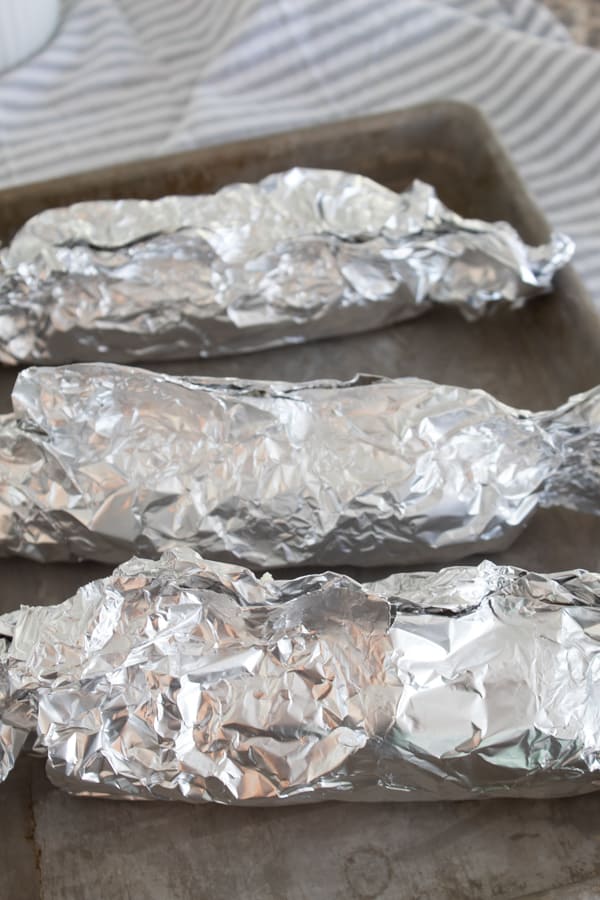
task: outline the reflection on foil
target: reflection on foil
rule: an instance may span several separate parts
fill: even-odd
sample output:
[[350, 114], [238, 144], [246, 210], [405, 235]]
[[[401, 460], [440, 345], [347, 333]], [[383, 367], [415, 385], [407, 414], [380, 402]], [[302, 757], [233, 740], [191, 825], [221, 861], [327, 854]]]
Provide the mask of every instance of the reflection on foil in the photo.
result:
[[207, 561], [184, 549], [167, 553], [159, 562], [132, 559], [105, 580], [93, 582], [58, 607], [26, 608], [0, 619], [0, 634], [6, 635], [0, 655], [0, 774], [5, 778], [29, 732], [35, 734], [37, 751], [48, 755], [48, 774], [54, 783], [78, 794], [233, 803], [275, 803], [325, 800], [416, 800], [556, 796], [586, 792], [600, 786], [600, 576], [580, 571], [545, 576], [486, 562], [477, 567], [455, 567], [436, 573], [401, 574], [365, 586], [333, 572], [286, 581], [258, 580], [249, 570]]
[[132, 555], [155, 556], [175, 544], [185, 544], [211, 558], [247, 563], [261, 569], [298, 565], [405, 565], [503, 549], [514, 539], [538, 505], [559, 505], [599, 513], [600, 388], [575, 397], [553, 412], [531, 413], [509, 407], [482, 391], [439, 385], [413, 378], [395, 379], [360, 376], [346, 383], [327, 381], [295, 384], [176, 377], [108, 364], [81, 364], [62, 368], [30, 369], [20, 373], [13, 394], [14, 413], [0, 418], [0, 553], [21, 555], [41, 561], [87, 558], [120, 563]]
[[327, 170], [294, 169], [267, 177], [257, 185], [235, 184], [213, 195], [166, 197], [156, 201], [123, 200], [86, 202], [41, 213], [28, 221], [0, 256], [0, 362], [133, 361], [215, 356], [373, 329], [419, 315], [435, 304], [455, 306], [470, 320], [501, 304], [517, 308], [531, 295], [549, 290], [553, 274], [570, 259], [574, 246], [568, 238], [555, 234], [547, 245], [528, 248], [510, 225], [461, 218], [442, 205], [431, 186], [418, 182], [400, 195], [362, 176]]

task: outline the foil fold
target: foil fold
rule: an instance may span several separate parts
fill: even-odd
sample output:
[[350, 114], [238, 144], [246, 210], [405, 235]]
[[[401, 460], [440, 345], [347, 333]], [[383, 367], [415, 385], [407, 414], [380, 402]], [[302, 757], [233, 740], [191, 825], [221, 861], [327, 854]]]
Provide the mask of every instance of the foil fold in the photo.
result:
[[0, 775], [7, 777], [25, 737], [34, 735], [36, 752], [46, 754], [49, 779], [69, 792], [90, 796], [248, 804], [298, 803], [325, 800], [450, 800], [501, 797], [547, 797], [583, 793], [600, 787], [600, 575], [579, 571], [543, 575], [492, 564], [399, 575], [365, 585], [331, 572], [283, 581], [257, 577], [243, 568], [206, 561], [187, 549], [167, 552], [159, 562], [132, 559], [106, 579], [84, 586], [73, 598], [55, 607], [25, 608], [0, 620], [0, 675]]
[[125, 200], [84, 202], [40, 213], [28, 221], [0, 254], [0, 362], [7, 364], [109, 360], [118, 362], [219, 356], [373, 329], [412, 318], [438, 304], [457, 307], [469, 320], [498, 305], [519, 308], [529, 296], [549, 290], [553, 276], [573, 255], [572, 241], [555, 233], [548, 244], [533, 248], [524, 244], [510, 224], [464, 219], [446, 208], [429, 185], [416, 181], [406, 193], [397, 194], [365, 177], [334, 171], [296, 168], [252, 184], [236, 184], [206, 196], [170, 196], [154, 201]]
[[576, 396], [552, 412], [532, 412], [511, 408], [485, 392], [410, 378], [359, 376], [348, 382], [320, 381], [296, 384], [170, 376], [139, 369], [99, 363], [26, 370], [19, 374], [12, 396], [14, 413], [0, 418], [0, 555], [18, 554], [42, 562], [88, 558], [116, 564], [134, 555], [155, 557], [175, 545], [186, 545], [208, 557], [266, 569], [306, 564], [402, 567], [424, 562], [454, 560], [471, 553], [505, 549], [524, 527], [537, 507], [558, 505], [598, 513], [600, 509], [600, 387]]

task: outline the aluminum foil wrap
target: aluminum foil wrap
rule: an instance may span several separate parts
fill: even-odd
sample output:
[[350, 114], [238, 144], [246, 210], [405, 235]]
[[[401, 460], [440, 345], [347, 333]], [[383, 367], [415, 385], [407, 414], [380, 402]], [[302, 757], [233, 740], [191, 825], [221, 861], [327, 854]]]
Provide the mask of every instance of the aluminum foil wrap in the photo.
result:
[[548, 576], [491, 564], [401, 575], [365, 585], [333, 572], [286, 581], [258, 580], [249, 570], [205, 561], [188, 549], [167, 553], [159, 562], [131, 559], [107, 579], [89, 584], [60, 606], [28, 608], [0, 619], [0, 633], [7, 636], [0, 654], [0, 771], [5, 777], [28, 734], [34, 734], [37, 751], [48, 754], [48, 773], [55, 785], [86, 795], [260, 804], [326, 800], [439, 800], [502, 796], [545, 797], [585, 792], [600, 787], [600, 576], [580, 571]]
[[416, 316], [436, 304], [457, 306], [467, 318], [475, 318], [491, 305], [521, 306], [529, 296], [548, 290], [554, 273], [572, 257], [573, 242], [558, 234], [545, 246], [528, 248], [509, 224], [462, 219], [444, 207], [430, 186], [416, 181], [407, 193], [398, 194], [366, 178], [334, 171], [294, 169], [266, 178], [257, 185], [236, 184], [209, 196], [173, 196], [154, 201], [131, 200], [86, 202], [41, 213], [28, 221], [0, 256], [0, 361], [4, 363], [172, 359], [246, 352], [277, 345], [368, 330]]
[[134, 555], [154, 557], [175, 544], [185, 544], [210, 558], [247, 563], [262, 569], [309, 563], [317, 565], [404, 565], [502, 549], [517, 535], [538, 504], [600, 512], [600, 387], [573, 398], [553, 412], [532, 413], [508, 407], [483, 391], [440, 385], [414, 378], [390, 379], [360, 375], [348, 382], [325, 381], [294, 384], [178, 377], [101, 363], [26, 370], [19, 374], [13, 393], [14, 413], [0, 418], [0, 553], [22, 555], [41, 561], [87, 558], [119, 563]]

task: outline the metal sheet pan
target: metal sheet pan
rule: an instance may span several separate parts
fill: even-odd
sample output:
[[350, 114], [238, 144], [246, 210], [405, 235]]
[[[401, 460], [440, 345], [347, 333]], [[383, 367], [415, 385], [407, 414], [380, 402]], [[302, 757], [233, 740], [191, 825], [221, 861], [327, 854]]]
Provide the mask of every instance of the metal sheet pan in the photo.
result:
[[[228, 897], [233, 883], [246, 896], [334, 896], [340, 890], [356, 897], [426, 896], [479, 898], [493, 894], [512, 898], [599, 874], [591, 836], [598, 831], [597, 798], [531, 803], [443, 804], [401, 810], [368, 804], [351, 813], [333, 804], [311, 810], [233, 811], [166, 806], [83, 802], [49, 789], [36, 761], [30, 799], [30, 760], [22, 758], [17, 778], [0, 789], [12, 817], [24, 823], [3, 846], [8, 870], [21, 871], [17, 863], [33, 811], [37, 847], [42, 849], [42, 878], [52, 879], [52, 896], [61, 896], [93, 878], [98, 896], [128, 890], [168, 897], [183, 871], [195, 872], [206, 896]], [[433, 184], [446, 204], [464, 215], [509, 220], [531, 244], [547, 239], [548, 227], [492, 132], [475, 109], [454, 103], [436, 103], [408, 110], [159, 158], [5, 191], [0, 194], [0, 238], [6, 241], [29, 216], [47, 207], [98, 197], [157, 197], [167, 193], [209, 191], [235, 180], [253, 180], [295, 164], [339, 168], [360, 172], [400, 191], [416, 176]], [[385, 331], [242, 357], [164, 365], [162, 370], [212, 375], [295, 380], [324, 377], [349, 378], [358, 369], [388, 376], [415, 375], [444, 382], [483, 387], [511, 404], [537, 409], [554, 407], [568, 396], [600, 382], [600, 323], [571, 266], [558, 275], [554, 296], [533, 302], [519, 314], [501, 315], [467, 326], [451, 313], [441, 312]], [[543, 572], [581, 566], [600, 570], [600, 519], [553, 510], [541, 512], [511, 550], [494, 558]], [[84, 582], [107, 572], [101, 565], [40, 566], [21, 560], [1, 561], [0, 611], [25, 603], [60, 602]], [[7, 411], [15, 370], [0, 371], [0, 408]], [[90, 868], [90, 858], [103, 859], [109, 852], [121, 872], [116, 882], [102, 866]], [[80, 857], [77, 847], [84, 845], [92, 856]], [[153, 852], [159, 832], [164, 850]], [[62, 870], [65, 847], [70, 865]], [[307, 859], [313, 860], [313, 875], [307, 869]]]

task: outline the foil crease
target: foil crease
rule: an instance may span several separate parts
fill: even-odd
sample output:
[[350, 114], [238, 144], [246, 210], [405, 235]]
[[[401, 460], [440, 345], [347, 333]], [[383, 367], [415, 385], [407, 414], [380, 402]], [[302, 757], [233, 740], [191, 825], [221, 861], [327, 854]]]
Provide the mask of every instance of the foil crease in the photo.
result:
[[455, 306], [470, 320], [501, 304], [518, 308], [532, 295], [549, 290], [554, 273], [572, 257], [573, 243], [563, 235], [555, 234], [547, 245], [528, 248], [510, 225], [462, 218], [446, 208], [429, 185], [419, 182], [400, 195], [364, 177], [341, 172], [298, 168], [268, 177], [257, 184], [236, 184], [206, 196], [170, 196], [154, 201], [127, 200], [86, 202], [43, 212], [29, 220], [0, 255], [0, 361], [4, 364], [109, 360], [116, 362], [218, 356], [372, 329], [417, 316], [436, 304]]
[[401, 575], [364, 585], [334, 572], [279, 582], [230, 565], [209, 562], [185, 548], [167, 553], [159, 562], [132, 559], [106, 579], [89, 584], [60, 606], [24, 609], [0, 620], [0, 634], [6, 634], [0, 659], [0, 771], [5, 778], [25, 737], [34, 734], [36, 751], [47, 754], [49, 779], [71, 792], [85, 795], [243, 804], [273, 804], [328, 800], [450, 800], [499, 797], [548, 797], [587, 792], [600, 787], [600, 576], [582, 571], [543, 575], [491, 564]]
[[361, 375], [348, 382], [320, 381], [296, 384], [170, 376], [117, 365], [98, 363], [26, 370], [19, 374], [13, 393], [13, 413], [0, 418], [0, 552], [45, 561], [89, 558], [118, 564], [133, 555], [155, 557], [173, 545], [186, 545], [208, 557], [265, 569], [305, 564], [401, 567], [427, 561], [450, 561], [470, 553], [502, 550], [516, 537], [538, 505], [559, 505], [596, 513], [600, 512], [600, 387], [575, 397], [553, 412], [531, 412], [510, 408], [483, 391], [435, 384], [415, 378], [390, 379]]

